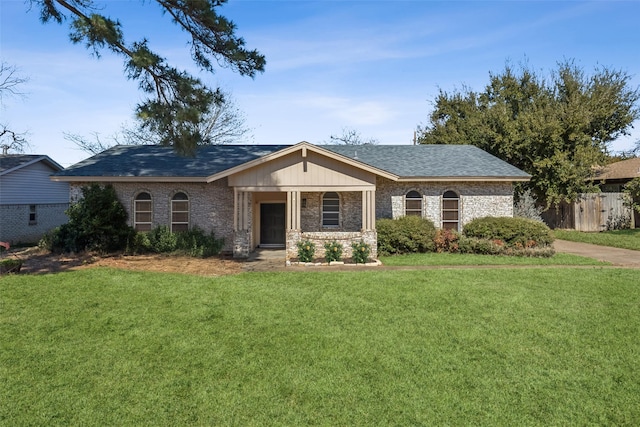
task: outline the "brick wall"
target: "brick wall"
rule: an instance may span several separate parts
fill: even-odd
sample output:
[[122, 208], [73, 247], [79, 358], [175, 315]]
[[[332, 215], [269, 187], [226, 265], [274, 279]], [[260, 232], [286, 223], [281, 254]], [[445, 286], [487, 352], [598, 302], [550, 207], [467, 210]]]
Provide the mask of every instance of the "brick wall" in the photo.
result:
[[30, 205], [0, 205], [0, 241], [7, 241], [13, 244], [18, 243], [37, 243], [44, 234], [54, 228], [67, 222], [68, 218], [64, 212], [69, 207], [69, 203], [60, 203], [56, 204], [36, 204], [36, 221], [30, 224]]
[[[171, 199], [176, 192], [183, 192], [189, 197], [190, 209], [189, 225], [199, 227], [206, 233], [213, 231], [217, 238], [224, 238], [223, 252], [231, 252], [234, 248], [233, 219], [233, 189], [228, 186], [226, 178], [208, 184], [202, 183], [116, 183], [112, 184], [121, 202], [129, 214], [129, 224], [133, 227], [133, 202], [137, 194], [144, 191], [151, 195], [153, 202], [152, 227], [163, 225], [170, 226], [171, 206]], [[81, 187], [87, 185], [85, 182], [71, 185], [71, 200], [76, 201], [81, 195]]]

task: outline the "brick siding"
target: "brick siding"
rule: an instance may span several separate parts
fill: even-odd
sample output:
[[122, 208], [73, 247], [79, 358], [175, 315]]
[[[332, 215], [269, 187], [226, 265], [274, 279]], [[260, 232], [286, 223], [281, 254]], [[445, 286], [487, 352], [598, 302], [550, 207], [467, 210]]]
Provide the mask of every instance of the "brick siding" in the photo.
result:
[[7, 241], [13, 244], [18, 243], [37, 243], [42, 237], [48, 231], [67, 222], [68, 218], [65, 213], [66, 209], [69, 207], [69, 203], [59, 203], [55, 204], [36, 204], [36, 219], [35, 223], [30, 223], [30, 204], [10, 205], [0, 205], [0, 241]]

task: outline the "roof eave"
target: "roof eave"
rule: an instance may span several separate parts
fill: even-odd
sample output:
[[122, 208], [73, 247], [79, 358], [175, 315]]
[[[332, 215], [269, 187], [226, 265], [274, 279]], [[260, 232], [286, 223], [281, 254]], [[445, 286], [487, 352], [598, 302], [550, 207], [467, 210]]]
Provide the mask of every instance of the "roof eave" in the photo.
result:
[[165, 176], [144, 177], [134, 176], [51, 176], [50, 179], [57, 182], [183, 182], [206, 183], [208, 179], [205, 177], [187, 177]]
[[417, 176], [402, 176], [404, 177], [399, 177], [397, 181], [402, 182], [420, 181], [421, 182], [441, 182], [445, 181], [450, 182], [511, 182], [517, 181], [520, 182], [525, 182], [530, 181], [531, 177], [529, 176], [452, 176], [441, 176], [436, 177], [432, 176], [423, 177]]

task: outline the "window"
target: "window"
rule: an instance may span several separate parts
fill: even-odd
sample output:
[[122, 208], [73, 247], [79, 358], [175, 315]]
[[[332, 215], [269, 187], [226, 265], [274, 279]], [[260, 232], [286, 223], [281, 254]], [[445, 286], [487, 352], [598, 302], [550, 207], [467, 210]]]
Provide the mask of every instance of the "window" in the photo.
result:
[[416, 191], [411, 191], [406, 194], [405, 199], [405, 216], [422, 216], [422, 197], [420, 193]]
[[453, 191], [446, 191], [442, 197], [442, 229], [451, 229], [459, 232], [459, 196]]
[[134, 204], [134, 229], [137, 231], [150, 231], [152, 228], [152, 199], [150, 194], [146, 192], [141, 192], [135, 197]]
[[187, 195], [182, 192], [178, 192], [173, 197], [171, 201], [171, 232], [179, 232], [188, 231], [189, 227], [189, 200]]
[[322, 201], [322, 227], [329, 228], [339, 228], [339, 219], [340, 201], [338, 193], [334, 192], [328, 192], [324, 194]]
[[35, 225], [37, 224], [36, 205], [29, 205], [29, 225]]

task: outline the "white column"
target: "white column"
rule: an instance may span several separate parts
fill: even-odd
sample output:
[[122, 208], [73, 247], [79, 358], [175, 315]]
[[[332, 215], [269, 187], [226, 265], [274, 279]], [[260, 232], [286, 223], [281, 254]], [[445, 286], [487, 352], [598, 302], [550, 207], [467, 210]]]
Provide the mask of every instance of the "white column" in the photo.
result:
[[372, 190], [362, 191], [362, 230], [375, 230], [375, 191]]

